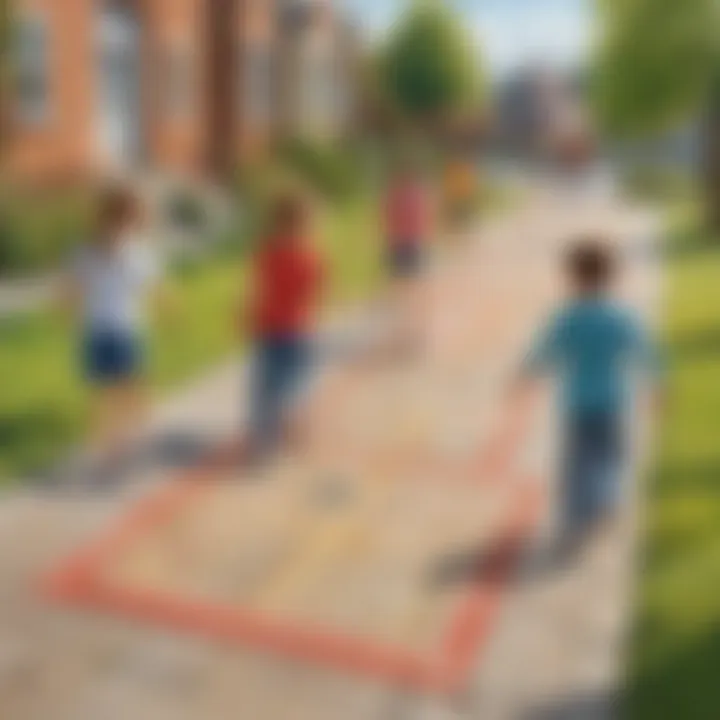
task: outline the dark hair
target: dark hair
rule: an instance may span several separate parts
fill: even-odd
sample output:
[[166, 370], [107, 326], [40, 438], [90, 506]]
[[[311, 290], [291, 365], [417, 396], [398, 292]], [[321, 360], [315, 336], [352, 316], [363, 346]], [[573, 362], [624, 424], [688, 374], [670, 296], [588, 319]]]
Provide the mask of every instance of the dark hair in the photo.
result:
[[120, 186], [112, 186], [102, 190], [98, 199], [97, 210], [97, 221], [100, 234], [136, 221], [142, 215], [142, 204], [137, 195], [127, 188]]
[[271, 220], [273, 231], [281, 233], [291, 231], [306, 224], [310, 216], [310, 206], [308, 200], [298, 192], [287, 192], [277, 197], [273, 203], [271, 215]]
[[566, 258], [567, 271], [576, 284], [583, 290], [594, 291], [603, 289], [613, 278], [617, 269], [617, 263], [615, 255], [608, 242], [601, 238], [595, 237], [585, 237], [578, 240], [569, 251]]

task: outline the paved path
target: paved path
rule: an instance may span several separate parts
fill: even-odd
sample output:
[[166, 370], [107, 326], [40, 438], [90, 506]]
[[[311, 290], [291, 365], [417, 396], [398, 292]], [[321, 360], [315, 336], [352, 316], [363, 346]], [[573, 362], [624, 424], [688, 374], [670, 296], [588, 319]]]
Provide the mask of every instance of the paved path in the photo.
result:
[[59, 282], [59, 277], [51, 275], [45, 275], [41, 277], [26, 279], [0, 279], [0, 318], [9, 317], [15, 314], [31, 311], [49, 302], [55, 292]]
[[[5, 720], [163, 720], [304, 720], [367, 720], [469, 718], [508, 720], [608, 717], [617, 677], [631, 575], [633, 516], [604, 544], [593, 548], [577, 571], [569, 574], [550, 573], [544, 565], [542, 529], [531, 546], [488, 647], [484, 648], [469, 691], [449, 700], [400, 690], [388, 684], [250, 650], [226, 646], [126, 620], [51, 607], [39, 599], [33, 585], [38, 575], [92, 536], [174, 471], [161, 463], [152, 463], [123, 487], [104, 495], [25, 494], [0, 502], [0, 716]], [[493, 224], [460, 256], [438, 268], [435, 287], [444, 287], [437, 309], [434, 335], [437, 347], [458, 347], [458, 354], [441, 352], [444, 377], [476, 378], [473, 413], [481, 427], [491, 428], [502, 412], [500, 387], [536, 323], [558, 296], [557, 257], [567, 236], [579, 230], [600, 229], [618, 235], [630, 263], [622, 292], [648, 316], [657, 308], [657, 275], [647, 242], [653, 229], [650, 219], [624, 208], [577, 197], [572, 202], [544, 193], [512, 217]], [[155, 433], [165, 438], [164, 457], [183, 464], [192, 453], [226, 435], [236, 424], [235, 400], [243, 392], [233, 366], [219, 371], [157, 411]], [[553, 424], [540, 421], [516, 458], [519, 465], [552, 492]], [[458, 404], [444, 412], [469, 417]], [[469, 307], [484, 309], [478, 317], [467, 312]], [[343, 406], [329, 412], [340, 418]]]

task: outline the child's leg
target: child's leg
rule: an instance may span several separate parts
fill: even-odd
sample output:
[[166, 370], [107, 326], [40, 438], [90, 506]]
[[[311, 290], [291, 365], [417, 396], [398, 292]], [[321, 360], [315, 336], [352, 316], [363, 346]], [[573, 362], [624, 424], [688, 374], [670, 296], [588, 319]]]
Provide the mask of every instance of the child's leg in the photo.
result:
[[120, 420], [121, 416], [122, 398], [121, 390], [114, 386], [99, 386], [94, 390], [91, 402], [91, 428], [90, 446], [93, 456], [100, 460], [105, 459], [115, 454], [119, 447], [122, 433]]
[[416, 344], [421, 348], [424, 346], [428, 337], [429, 327], [431, 322], [432, 304], [432, 289], [430, 281], [426, 273], [420, 271], [415, 280], [413, 289], [412, 306], [412, 327]]
[[560, 534], [563, 538], [574, 539], [581, 533], [587, 520], [587, 495], [586, 488], [588, 476], [591, 472], [592, 454], [587, 432], [582, 422], [575, 420], [570, 422], [569, 426], [566, 430], [564, 457], [560, 491]]
[[568, 432], [565, 466], [563, 482], [563, 526], [566, 533], [584, 535], [598, 519], [616, 509], [620, 494], [621, 448], [620, 425], [613, 415], [600, 415], [574, 419]]
[[305, 418], [303, 390], [309, 368], [312, 352], [309, 340], [302, 337], [285, 339], [279, 358], [277, 389], [280, 421], [280, 434], [295, 447], [302, 444]]
[[398, 281], [398, 305], [400, 328], [399, 343], [402, 349], [416, 350], [421, 349], [427, 334], [429, 307], [429, 292], [427, 280], [423, 271], [421, 258], [418, 251], [418, 256], [408, 261], [413, 264], [407, 275]]
[[621, 487], [623, 459], [622, 423], [617, 415], [609, 415], [598, 419], [597, 426], [594, 431], [593, 448], [593, 456], [592, 520], [596, 521], [614, 515], [619, 508], [622, 496]]
[[142, 380], [133, 378], [122, 384], [118, 389], [122, 415], [120, 419], [124, 442], [129, 445], [136, 441], [146, 425], [149, 408], [149, 395], [147, 387]]
[[278, 349], [272, 340], [260, 340], [256, 349], [253, 362], [250, 395], [249, 441], [251, 455], [263, 454], [270, 450], [277, 437], [280, 421], [280, 397], [279, 386], [282, 372]]
[[129, 332], [113, 330], [91, 332], [85, 340], [84, 357], [86, 375], [96, 388], [93, 406], [94, 449], [100, 458], [112, 461], [118, 459], [125, 450], [134, 433], [142, 428], [145, 417], [146, 402], [144, 389], [140, 380], [143, 353], [140, 338]]

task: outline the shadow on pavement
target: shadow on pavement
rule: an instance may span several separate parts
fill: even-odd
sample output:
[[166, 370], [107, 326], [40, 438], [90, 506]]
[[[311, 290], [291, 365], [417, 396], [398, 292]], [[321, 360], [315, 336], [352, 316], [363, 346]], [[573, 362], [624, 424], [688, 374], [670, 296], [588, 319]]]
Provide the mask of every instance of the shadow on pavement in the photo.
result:
[[[485, 572], [487, 568], [502, 562], [509, 549], [507, 539], [484, 547], [470, 547], [457, 550], [442, 557], [430, 568], [426, 578], [429, 587], [440, 588], [459, 584], [472, 583]], [[516, 574], [515, 582], [520, 584], [541, 581], [556, 574], [571, 572], [574, 569], [582, 546], [578, 544], [578, 553], [569, 553], [562, 548], [555, 539], [551, 538], [539, 543], [529, 543], [521, 566]]]
[[550, 702], [546, 705], [529, 711], [521, 715], [517, 720], [610, 720], [616, 716], [617, 708], [617, 699], [608, 691], [598, 691], [583, 693], [577, 693]]
[[119, 493], [130, 486], [153, 476], [181, 473], [199, 466], [220, 443], [220, 438], [194, 432], [174, 430], [150, 437], [135, 448], [117, 459], [110, 465], [94, 466], [83, 458], [72, 458], [48, 470], [38, 472], [30, 477], [30, 489], [35, 492], [58, 498], [67, 497], [77, 499], [78, 495], [110, 495]]

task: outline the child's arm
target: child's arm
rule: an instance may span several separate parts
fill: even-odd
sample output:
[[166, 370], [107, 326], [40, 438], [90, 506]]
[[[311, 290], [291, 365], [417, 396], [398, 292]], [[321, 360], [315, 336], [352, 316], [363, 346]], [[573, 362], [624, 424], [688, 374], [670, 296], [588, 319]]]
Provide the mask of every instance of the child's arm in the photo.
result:
[[556, 364], [562, 351], [563, 322], [562, 315], [554, 317], [542, 328], [530, 350], [524, 359], [521, 367], [523, 374], [532, 377], [536, 377], [551, 371]]
[[524, 358], [512, 381], [513, 391], [519, 394], [529, 391], [538, 378], [552, 370], [559, 358], [561, 352], [562, 334], [562, 318], [558, 316], [551, 319], [538, 334], [529, 351]]
[[166, 272], [165, 264], [160, 255], [156, 253], [152, 247], [148, 246], [143, 249], [143, 253], [140, 257], [142, 277], [148, 288], [148, 297], [149, 309], [153, 316], [162, 321], [174, 319], [179, 315], [180, 297], [176, 285]]
[[650, 390], [652, 397], [652, 403], [656, 411], [660, 411], [665, 405], [667, 392], [666, 385], [666, 363], [661, 350], [656, 340], [640, 322], [634, 320], [630, 325], [630, 338], [634, 359], [643, 374], [650, 384]]
[[657, 342], [641, 324], [637, 323], [633, 329], [635, 354], [640, 366], [648, 376], [657, 379], [663, 379], [665, 372], [665, 364], [663, 356]]
[[55, 307], [69, 320], [76, 320], [81, 312], [84, 298], [83, 287], [83, 278], [86, 271], [82, 256], [77, 256], [69, 265], [63, 273], [54, 292]]

